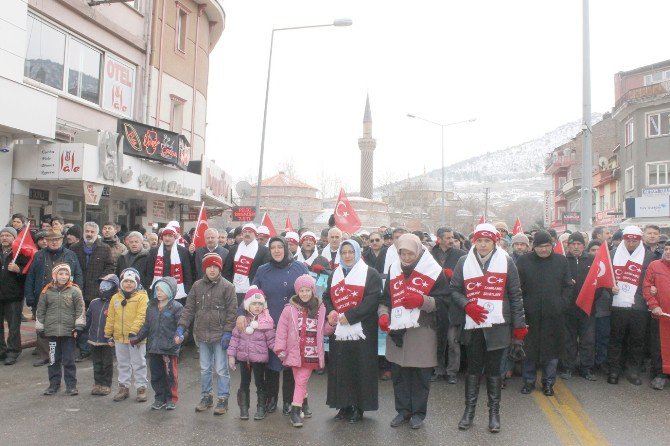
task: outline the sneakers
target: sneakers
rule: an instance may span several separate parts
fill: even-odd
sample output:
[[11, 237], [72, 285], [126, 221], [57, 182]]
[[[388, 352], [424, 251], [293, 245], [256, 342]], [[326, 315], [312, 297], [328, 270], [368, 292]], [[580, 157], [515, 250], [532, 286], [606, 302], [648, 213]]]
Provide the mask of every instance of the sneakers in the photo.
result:
[[400, 426], [409, 420], [407, 416], [403, 414], [398, 413], [395, 417], [390, 423], [390, 427], [394, 428]]
[[119, 387], [117, 394], [113, 397], [113, 401], [117, 402], [122, 401], [128, 398], [129, 396], [129, 389], [126, 387], [120, 384]]
[[4, 363], [4, 365], [13, 365], [17, 362], [18, 358], [17, 356], [9, 355], [5, 358]]
[[628, 374], [627, 379], [631, 384], [636, 385], [638, 386], [642, 384], [642, 382], [637, 372], [632, 372]]
[[447, 375], [447, 377], [446, 379], [448, 384], [453, 384], [451, 385], [457, 384], [457, 376], [455, 375]]
[[413, 415], [410, 419], [410, 428], [413, 429], [418, 429], [422, 427], [424, 423], [424, 421], [421, 417], [417, 415]]
[[284, 402], [283, 405], [282, 414], [285, 416], [289, 416], [290, 414], [291, 409], [292, 405], [291, 403]]
[[307, 398], [304, 398], [301, 410], [304, 417], [305, 418], [311, 418], [313, 414], [309, 406]]
[[195, 408], [196, 413], [197, 412], [202, 412], [207, 410], [212, 407], [213, 407], [213, 398], [211, 394], [209, 395], [204, 395], [201, 400]]
[[43, 366], [49, 364], [49, 359], [39, 359], [35, 361], [34, 360], [33, 365], [34, 367], [38, 367]]
[[151, 410], [159, 410], [165, 408], [166, 408], [166, 403], [162, 401], [158, 400], [155, 400], [151, 406], [150, 405]]
[[146, 388], [142, 387], [143, 388], [138, 388], [137, 391], [136, 401], [139, 402], [146, 402], [147, 400]]
[[55, 395], [59, 390], [59, 386], [55, 385], [50, 385], [44, 392], [43, 394], [47, 396]]
[[95, 384], [92, 389], [91, 391], [91, 395], [99, 396], [102, 395], [101, 392], [101, 386], [97, 384]]
[[226, 397], [221, 397], [217, 399], [217, 403], [215, 408], [214, 409], [213, 413], [215, 416], [218, 415], [222, 415], [226, 413], [228, 408], [228, 398]]
[[589, 381], [597, 381], [597, 377], [590, 371], [592, 370], [586, 370], [580, 373], [580, 375], [584, 378]]
[[290, 421], [293, 427], [294, 427], [298, 428], [303, 426], [303, 424], [302, 419], [300, 415], [301, 411], [301, 407], [299, 406], [294, 406], [292, 404], [289, 413]]
[[525, 382], [520, 392], [520, 393], [528, 395], [526, 394], [528, 394], [532, 393], [535, 389], [535, 383], [527, 382]]
[[618, 384], [619, 379], [619, 375], [616, 373], [609, 372], [611, 373], [608, 375], [607, 382], [614, 385]]
[[75, 396], [79, 394], [78, 389], [75, 387], [71, 387], [73, 388], [67, 388], [65, 392], [65, 395], [70, 396]]
[[174, 402], [170, 401], [171, 402], [167, 402], [165, 406], [165, 410], [175, 410], [176, 406], [176, 404]]
[[564, 371], [560, 373], [560, 377], [564, 380], [568, 380], [572, 378], [572, 371], [570, 370], [564, 370]]
[[663, 390], [667, 379], [661, 376], [657, 376], [650, 382], [650, 386], [652, 389], [659, 390]]
[[103, 396], [109, 395], [111, 392], [111, 388], [108, 386], [99, 386], [99, 391], [98, 395]]

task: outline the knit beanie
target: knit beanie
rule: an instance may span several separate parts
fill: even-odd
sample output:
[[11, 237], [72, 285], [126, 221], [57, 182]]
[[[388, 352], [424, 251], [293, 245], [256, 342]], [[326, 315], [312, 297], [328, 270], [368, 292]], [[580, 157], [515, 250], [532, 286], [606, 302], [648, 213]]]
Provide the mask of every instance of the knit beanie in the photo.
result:
[[173, 299], [174, 297], [173, 291], [169, 284], [164, 281], [159, 280], [155, 285], [154, 288], [154, 295], [155, 297], [156, 290], [160, 289], [161, 291], [167, 295], [167, 300], [169, 301]]
[[530, 242], [528, 237], [526, 234], [522, 233], [518, 233], [512, 237], [512, 244], [519, 243], [523, 243], [529, 246], [530, 246]]
[[575, 242], [583, 244], [585, 244], [585, 240], [583, 236], [580, 232], [574, 232], [569, 236], [568, 240], [568, 244], [575, 243]]
[[135, 289], [140, 289], [140, 279], [139, 274], [137, 270], [133, 268], [125, 268], [121, 273], [119, 277], [121, 285], [126, 280], [134, 281], [136, 285]]
[[475, 230], [473, 238], [473, 242], [475, 242], [480, 238], [486, 238], [494, 241], [494, 242], [498, 240], [500, 234], [494, 226], [489, 223], [478, 224]]
[[71, 277], [71, 268], [69, 264], [67, 263], [58, 263], [56, 264], [55, 264], [52, 270], [52, 277], [55, 283], [57, 275], [57, 273], [61, 270], [66, 270]]
[[298, 277], [295, 282], [294, 287], [296, 294], [298, 294], [301, 288], [306, 287], [311, 289], [314, 296], [316, 296], [316, 283], [314, 279], [309, 274], [305, 274]]
[[612, 241], [621, 241], [623, 237], [623, 230], [619, 229], [613, 233], [612, 236]]
[[315, 244], [317, 242], [317, 238], [315, 234], [314, 233], [310, 231], [305, 231], [300, 238], [300, 242], [301, 244], [307, 239], [312, 239]]
[[624, 228], [623, 233], [623, 239], [636, 240], [641, 240], [643, 235], [642, 231], [639, 227], [631, 225]]
[[543, 230], [540, 230], [535, 233], [533, 241], [533, 246], [538, 246], [546, 244], [552, 244], [553, 246], [553, 241], [551, 236], [547, 231]]
[[263, 304], [264, 309], [267, 309], [266, 299], [264, 294], [262, 290], [255, 286], [251, 286], [246, 293], [243, 303], [244, 308], [248, 313], [251, 303], [259, 302]]
[[286, 241], [297, 245], [298, 243], [299, 245], [299, 235], [295, 232], [290, 231], [286, 233], [285, 237]]
[[77, 239], [81, 239], [82, 237], [82, 230], [80, 226], [75, 224], [68, 229], [66, 235], [70, 235], [76, 237]]
[[210, 266], [214, 266], [218, 267], [219, 271], [221, 271], [223, 267], [223, 261], [220, 255], [214, 252], [203, 255], [202, 265], [203, 270], [205, 270]]
[[8, 233], [14, 237], [15, 238], [17, 237], [17, 233], [15, 229], [12, 227], [6, 227], [0, 230], [0, 234], [4, 233]]

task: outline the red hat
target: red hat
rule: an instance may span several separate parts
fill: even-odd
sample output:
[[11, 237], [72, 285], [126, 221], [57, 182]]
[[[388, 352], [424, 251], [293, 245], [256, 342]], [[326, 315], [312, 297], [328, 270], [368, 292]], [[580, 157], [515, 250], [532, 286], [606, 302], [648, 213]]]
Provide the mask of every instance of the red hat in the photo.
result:
[[245, 310], [249, 312], [249, 308], [252, 303], [258, 302], [262, 303], [265, 310], [267, 307], [265, 296], [262, 290], [255, 286], [251, 286], [247, 292], [246, 292], [243, 304]]
[[643, 235], [643, 234], [640, 228], [636, 226], [631, 225], [624, 228], [623, 233], [623, 239], [634, 240], [641, 240]]
[[286, 233], [285, 237], [286, 241], [297, 245], [299, 244], [299, 235], [295, 232], [290, 231]]
[[223, 265], [223, 261], [220, 255], [214, 252], [210, 252], [205, 255], [202, 260], [202, 268], [205, 269], [211, 266], [216, 266], [221, 272]]
[[478, 224], [475, 230], [473, 238], [473, 242], [475, 242], [480, 238], [487, 238], [495, 242], [499, 239], [500, 235], [496, 228], [492, 224], [488, 223]]
[[316, 244], [317, 239], [315, 234], [314, 233], [310, 231], [305, 231], [300, 238], [300, 243], [301, 243], [306, 239], [311, 238]]
[[242, 231], [247, 230], [252, 231], [256, 236], [258, 232], [256, 226], [252, 223], [247, 223], [242, 227]]
[[175, 226], [171, 224], [167, 224], [163, 229], [161, 233], [161, 237], [166, 234], [170, 234], [176, 237], [179, 235], [179, 230], [178, 226]]

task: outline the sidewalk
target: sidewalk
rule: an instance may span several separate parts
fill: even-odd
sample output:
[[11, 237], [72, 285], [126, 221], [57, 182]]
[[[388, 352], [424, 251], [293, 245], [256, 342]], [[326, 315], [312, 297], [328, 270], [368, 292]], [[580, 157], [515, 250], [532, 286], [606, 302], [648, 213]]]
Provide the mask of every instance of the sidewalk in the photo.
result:
[[[35, 346], [36, 342], [35, 321], [30, 321], [26, 322], [21, 322], [21, 348], [24, 349], [30, 348]], [[8, 329], [7, 324], [5, 322], [4, 327], [4, 332], [6, 336]]]

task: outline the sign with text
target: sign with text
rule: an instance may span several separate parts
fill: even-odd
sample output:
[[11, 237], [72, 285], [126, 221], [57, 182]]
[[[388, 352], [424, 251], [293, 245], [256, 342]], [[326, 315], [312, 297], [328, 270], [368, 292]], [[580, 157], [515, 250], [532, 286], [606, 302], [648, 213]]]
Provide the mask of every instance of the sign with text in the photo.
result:
[[191, 156], [191, 149], [189, 144], [185, 137], [176, 133], [155, 127], [128, 120], [118, 120], [118, 131], [122, 136], [123, 153], [132, 156], [156, 161], [167, 164], [173, 165], [183, 170], [187, 169]]
[[39, 179], [82, 179], [83, 154], [83, 146], [74, 144], [49, 144], [39, 148], [38, 161], [38, 171]]
[[562, 222], [565, 224], [579, 224], [581, 221], [581, 216], [580, 212], [563, 212], [562, 215]]
[[255, 206], [233, 206], [232, 211], [232, 222], [250, 222], [255, 220], [256, 214], [256, 210]]
[[543, 208], [544, 225], [545, 227], [549, 227], [553, 220], [552, 216], [552, 212], [554, 203], [554, 190], [544, 190], [544, 210]]
[[670, 217], [670, 195], [648, 195], [650, 196], [636, 197], [635, 200], [635, 210], [634, 217]]
[[166, 217], [166, 201], [160, 200], [154, 200], [153, 203], [152, 214], [154, 218], [165, 219]]
[[49, 196], [50, 192], [47, 190], [36, 189], [30, 188], [29, 191], [29, 199], [33, 200], [42, 201], [49, 201]]
[[98, 205], [103, 192], [104, 185], [83, 181], [84, 189], [84, 199], [86, 205]]
[[642, 194], [643, 196], [654, 195], [666, 195], [670, 194], [670, 187], [655, 187], [653, 188], [643, 188], [642, 190]]
[[105, 56], [105, 64], [103, 72], [103, 86], [102, 107], [107, 110], [128, 117], [132, 117], [133, 104], [135, 87], [135, 67], [107, 53]]

